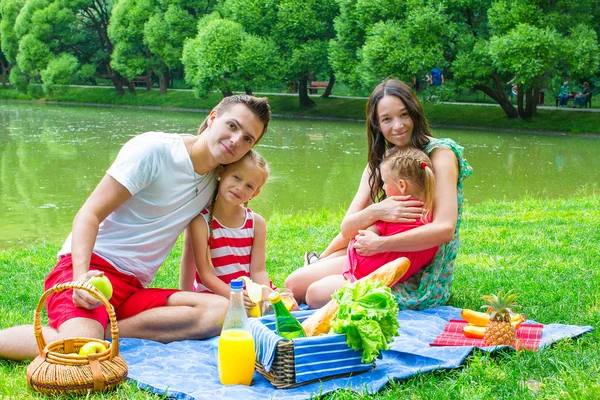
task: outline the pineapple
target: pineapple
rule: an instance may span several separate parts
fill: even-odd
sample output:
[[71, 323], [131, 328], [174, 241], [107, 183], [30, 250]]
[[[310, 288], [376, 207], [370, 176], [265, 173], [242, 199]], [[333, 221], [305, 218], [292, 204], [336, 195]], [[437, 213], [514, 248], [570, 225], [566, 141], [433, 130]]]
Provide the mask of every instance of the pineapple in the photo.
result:
[[490, 321], [486, 327], [483, 339], [487, 346], [506, 345], [513, 346], [515, 339], [515, 329], [511, 324], [511, 320], [512, 308], [516, 305], [515, 301], [518, 296], [510, 291], [504, 294], [500, 291], [497, 295], [491, 295], [482, 296], [482, 299], [489, 304], [482, 306], [482, 308], [487, 307], [487, 312], [490, 316]]

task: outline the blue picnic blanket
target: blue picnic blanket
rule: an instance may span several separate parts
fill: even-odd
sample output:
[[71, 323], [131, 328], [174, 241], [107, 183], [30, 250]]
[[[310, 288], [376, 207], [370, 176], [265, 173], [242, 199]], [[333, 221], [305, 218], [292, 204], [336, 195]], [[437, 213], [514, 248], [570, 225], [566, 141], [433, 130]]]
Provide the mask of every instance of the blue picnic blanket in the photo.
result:
[[[355, 376], [314, 383], [291, 389], [277, 389], [256, 372], [251, 386], [222, 386], [218, 378], [215, 339], [199, 341], [182, 341], [166, 344], [146, 340], [125, 338], [120, 340], [120, 350], [129, 367], [129, 379], [134, 381], [140, 388], [179, 399], [208, 399], [225, 398], [240, 399], [307, 399], [316, 394], [323, 394], [339, 389], [347, 389], [363, 394], [375, 393], [391, 380], [407, 378], [416, 374], [439, 369], [451, 369], [459, 367], [475, 347], [469, 346], [452, 346], [440, 347], [428, 345], [441, 333], [449, 320], [460, 318], [460, 309], [447, 306], [423, 311], [399, 311], [400, 334], [391, 345], [391, 350], [382, 352], [382, 358], [377, 360], [375, 369]], [[579, 326], [551, 324], [544, 325], [540, 346], [540, 350], [556, 341], [579, 336], [594, 329], [590, 326]], [[496, 348], [483, 348], [493, 352]]]

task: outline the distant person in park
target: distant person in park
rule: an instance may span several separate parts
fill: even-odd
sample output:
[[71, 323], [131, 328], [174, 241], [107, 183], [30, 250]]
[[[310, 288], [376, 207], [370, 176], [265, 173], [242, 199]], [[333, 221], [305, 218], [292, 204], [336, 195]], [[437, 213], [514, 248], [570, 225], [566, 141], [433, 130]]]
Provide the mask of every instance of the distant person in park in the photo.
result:
[[587, 106], [587, 104], [591, 96], [591, 90], [588, 82], [587, 81], [582, 84], [584, 85], [583, 86], [581, 92], [576, 95], [574, 99], [574, 107], [582, 108]]
[[569, 95], [570, 95], [570, 90], [568, 81], [565, 81], [561, 87], [560, 86], [559, 95], [559, 106], [562, 107], [567, 107]]
[[[248, 202], [259, 194], [262, 186], [266, 182], [269, 175], [269, 168], [267, 162], [260, 154], [251, 150], [240, 160], [234, 163], [218, 167], [216, 171], [218, 184], [210, 203], [190, 224], [188, 232], [192, 243], [195, 262], [182, 263], [180, 278], [180, 289], [202, 293], [214, 293], [228, 299], [230, 295], [230, 282], [243, 276], [251, 278], [256, 283], [271, 286], [265, 263], [266, 231], [266, 223], [263, 217], [247, 208]], [[245, 305], [248, 310], [255, 304], [245, 295]]]
[[427, 101], [437, 100], [438, 101], [440, 100], [440, 96], [438, 88], [444, 84], [444, 76], [442, 70], [438, 68], [432, 68], [428, 77], [430, 88], [431, 93]]
[[[389, 222], [378, 220], [365, 230], [380, 236], [390, 236], [422, 226], [430, 222], [433, 214], [433, 199], [435, 187], [435, 180], [431, 161], [425, 153], [411, 146], [401, 148], [395, 146], [387, 150], [380, 168], [383, 185], [383, 190], [388, 198], [396, 196], [410, 196], [409, 200], [415, 200], [423, 203], [423, 215], [413, 222]], [[307, 290], [306, 302], [310, 308], [320, 308], [329, 301], [334, 291], [343, 287], [346, 281], [354, 282], [368, 275], [387, 263], [402, 257], [410, 259], [410, 267], [398, 282], [406, 281], [431, 261], [437, 252], [438, 246], [418, 251], [389, 251], [364, 256], [359, 254], [353, 246], [357, 239], [352, 239], [347, 248], [347, 255], [344, 262], [342, 275], [330, 275], [311, 284]]]
[[433, 86], [441, 86], [444, 82], [444, 76], [442, 70], [437, 68], [432, 68], [429, 77], [430, 84]]
[[[262, 138], [270, 120], [270, 109], [266, 99], [243, 95], [224, 98], [202, 123], [196, 136], [149, 132], [135, 137], [124, 145], [110, 168], [74, 218], [72, 231], [58, 254], [58, 263], [46, 278], [44, 288], [48, 289], [58, 283], [87, 280], [94, 276], [105, 275], [111, 281], [114, 291], [110, 301], [116, 312], [120, 336], [140, 338], [164, 342], [186, 339], [201, 339], [218, 334], [228, 303], [224, 297], [169, 289], [147, 288], [182, 232], [209, 202], [216, 188], [216, 167], [238, 161]], [[47, 302], [49, 326], [42, 329], [47, 342], [72, 337], [105, 338], [108, 320], [107, 312], [100, 301], [83, 290], [68, 290], [51, 295]], [[27, 325], [0, 330], [0, 358], [20, 360], [33, 358], [39, 354], [32, 326]], [[191, 249], [189, 241], [185, 241], [183, 258], [190, 257]]]
[[[353, 247], [359, 256], [369, 256], [387, 252], [419, 251], [439, 246], [437, 253], [431, 262], [405, 281], [397, 284], [392, 288], [401, 309], [422, 309], [444, 304], [448, 300], [459, 240], [458, 235], [462, 212], [463, 198], [462, 184], [473, 171], [462, 155], [463, 148], [450, 139], [437, 139], [432, 136], [420, 102], [407, 84], [396, 80], [386, 80], [374, 89], [367, 104], [368, 163], [363, 172], [359, 187], [341, 224], [341, 231], [320, 256], [311, 250], [305, 253], [305, 266], [291, 273], [285, 283], [299, 301], [306, 301], [309, 287], [314, 283], [342, 273], [349, 240], [355, 239]], [[433, 200], [433, 210], [424, 209], [423, 202], [404, 195], [387, 197], [383, 189], [381, 165], [385, 152], [392, 147], [403, 148], [412, 147], [423, 151], [430, 157], [436, 182]], [[432, 211], [434, 215], [431, 223], [389, 236], [379, 236], [366, 229], [377, 221], [413, 223], [422, 218], [423, 214]]]

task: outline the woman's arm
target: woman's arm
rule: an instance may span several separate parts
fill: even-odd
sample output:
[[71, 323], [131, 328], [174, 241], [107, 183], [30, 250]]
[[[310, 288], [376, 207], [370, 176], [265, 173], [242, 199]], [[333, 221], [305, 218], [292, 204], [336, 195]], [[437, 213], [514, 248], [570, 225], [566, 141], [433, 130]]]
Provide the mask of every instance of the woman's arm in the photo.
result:
[[361, 230], [357, 236], [354, 246], [358, 254], [366, 256], [388, 251], [419, 251], [440, 245], [452, 239], [458, 218], [458, 209], [456, 188], [459, 173], [458, 162], [454, 153], [449, 148], [438, 148], [432, 152], [431, 157], [436, 183], [434, 197], [434, 218], [432, 222], [417, 228], [390, 236], [380, 237]]
[[197, 216], [190, 224], [188, 228], [196, 267], [203, 285], [216, 294], [228, 298], [230, 297], [230, 290], [229, 286], [216, 276], [210, 257], [208, 242], [208, 228], [203, 216]]
[[381, 202], [373, 204], [370, 197], [369, 174], [369, 167], [367, 166], [364, 170], [358, 190], [340, 226], [342, 236], [347, 239], [353, 238], [359, 231], [373, 224], [378, 220], [382, 220], [388, 222], [413, 222], [422, 215], [422, 202], [418, 201], [407, 201], [411, 196], [396, 196], [388, 198]]

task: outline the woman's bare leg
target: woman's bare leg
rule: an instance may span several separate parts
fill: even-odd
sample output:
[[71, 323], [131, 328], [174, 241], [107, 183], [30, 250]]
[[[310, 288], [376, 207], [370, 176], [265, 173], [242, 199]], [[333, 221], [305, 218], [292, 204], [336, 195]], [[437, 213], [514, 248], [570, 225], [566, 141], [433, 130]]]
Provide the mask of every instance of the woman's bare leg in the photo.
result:
[[327, 259], [298, 269], [292, 272], [287, 278], [284, 285], [293, 292], [294, 296], [299, 303], [306, 301], [306, 294], [309, 286], [315, 282], [320, 280], [325, 277], [332, 275], [341, 275], [343, 271], [343, 267], [345, 256]]
[[331, 295], [338, 289], [342, 288], [346, 281], [341, 273], [325, 277], [310, 285], [306, 294], [306, 302], [310, 309], [321, 308], [331, 300]]

